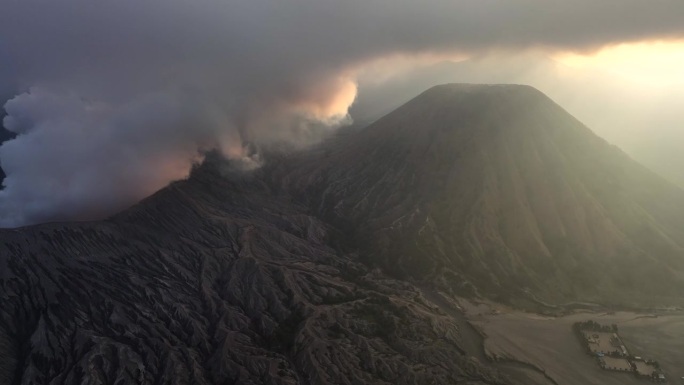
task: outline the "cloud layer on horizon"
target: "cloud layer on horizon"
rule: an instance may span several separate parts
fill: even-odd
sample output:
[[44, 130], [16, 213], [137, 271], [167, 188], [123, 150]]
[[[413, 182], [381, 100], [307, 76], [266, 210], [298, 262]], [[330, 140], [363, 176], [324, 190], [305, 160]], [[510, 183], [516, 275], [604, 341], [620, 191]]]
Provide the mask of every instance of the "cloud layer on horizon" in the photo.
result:
[[244, 142], [265, 146], [282, 144], [301, 145], [314, 141], [327, 129], [343, 122], [356, 93], [356, 74], [368, 62], [395, 54], [410, 55], [456, 52], [474, 54], [495, 50], [543, 49], [548, 50], [589, 50], [611, 43], [634, 40], [682, 38], [684, 3], [677, 0], [610, 0], [602, 1], [520, 0], [402, 1], [262, 0], [240, 1], [204, 0], [93, 1], [82, 0], [25, 0], [0, 3], [0, 95], [7, 95], [5, 126], [20, 135], [0, 147], [0, 163], [8, 176], [0, 193], [0, 226], [14, 226], [53, 220], [85, 219], [103, 216], [137, 201], [171, 181], [185, 177], [206, 150], [218, 149], [230, 157], [244, 157]]

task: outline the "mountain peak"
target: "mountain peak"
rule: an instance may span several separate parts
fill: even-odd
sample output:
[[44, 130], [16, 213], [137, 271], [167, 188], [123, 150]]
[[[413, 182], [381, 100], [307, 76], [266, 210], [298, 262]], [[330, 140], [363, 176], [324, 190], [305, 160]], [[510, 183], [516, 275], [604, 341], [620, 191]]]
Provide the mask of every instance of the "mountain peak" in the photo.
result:
[[542, 92], [529, 85], [504, 83], [492, 84], [464, 83], [448, 83], [444, 84], [436, 85], [428, 89], [423, 93], [442, 92], [479, 92], [486, 93], [513, 92], [529, 92], [531, 91], [539, 93]]
[[533, 87], [528, 85], [512, 84], [483, 84], [461, 83], [449, 83], [433, 86], [412, 100], [414, 101], [429, 98], [431, 102], [438, 101], [446, 102], [466, 99], [471, 100], [481, 98], [496, 98], [498, 103], [507, 99], [514, 100], [518, 100], [522, 97], [525, 102], [529, 102], [532, 98], [537, 98], [549, 102], [553, 102], [545, 94]]
[[384, 123], [371, 125], [369, 129], [373, 130], [381, 126], [393, 126], [389, 130], [395, 130], [397, 135], [405, 127], [411, 126], [413, 130], [431, 130], [449, 127], [453, 130], [460, 127], [468, 131], [490, 128], [510, 130], [516, 128], [529, 128], [528, 121], [533, 118], [551, 127], [558, 126], [550, 115], [562, 114], [582, 129], [586, 133], [590, 132], [542, 92], [530, 86], [513, 84], [482, 84], [452, 83], [432, 87], [379, 120]]
[[[525, 288], [551, 302], [577, 299], [632, 301], [645, 294], [672, 295], [684, 281], [684, 193], [640, 165], [596, 135], [541, 92], [529, 86], [507, 85], [446, 84], [431, 88], [358, 133], [344, 136], [328, 145], [325, 151], [290, 168], [288, 180], [306, 188], [306, 199], [311, 200], [312, 192], [323, 195], [313, 198], [325, 218], [335, 223], [355, 223], [357, 243], [373, 245], [366, 257], [394, 274], [425, 278], [452, 276], [460, 285], [467, 281], [492, 294]], [[626, 271], [642, 271], [640, 266], [650, 266], [652, 279], [637, 280], [625, 279]], [[618, 260], [621, 269], [609, 268]]]

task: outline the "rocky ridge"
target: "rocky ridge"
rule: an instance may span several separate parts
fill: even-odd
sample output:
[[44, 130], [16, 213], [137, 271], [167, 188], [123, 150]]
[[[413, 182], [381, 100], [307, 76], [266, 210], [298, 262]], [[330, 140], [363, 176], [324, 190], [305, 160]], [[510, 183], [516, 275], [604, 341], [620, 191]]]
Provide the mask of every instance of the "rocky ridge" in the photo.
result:
[[423, 298], [421, 292], [410, 284], [392, 279], [359, 263], [354, 255], [343, 255], [328, 245], [333, 229], [298, 206], [274, 197], [251, 181], [223, 178], [218, 167], [205, 165], [187, 182], [178, 182], [129, 210], [106, 221], [47, 225], [1, 231], [0, 260], [0, 383], [17, 384], [356, 384], [503, 383], [501, 376], [470, 357], [459, 346], [459, 329], [454, 321]]

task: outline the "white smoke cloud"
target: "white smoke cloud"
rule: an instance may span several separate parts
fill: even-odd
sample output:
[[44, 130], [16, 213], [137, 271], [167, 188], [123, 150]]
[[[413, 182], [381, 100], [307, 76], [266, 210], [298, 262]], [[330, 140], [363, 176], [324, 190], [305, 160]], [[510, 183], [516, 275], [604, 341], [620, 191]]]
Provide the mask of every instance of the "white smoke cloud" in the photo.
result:
[[200, 159], [202, 148], [210, 148], [222, 131], [223, 117], [192, 100], [185, 100], [178, 95], [166, 94], [142, 95], [135, 99], [118, 105], [86, 101], [74, 95], [55, 94], [39, 89], [33, 89], [8, 101], [5, 107], [9, 115], [5, 119], [5, 127], [19, 134], [16, 139], [6, 142], [1, 148], [3, 168], [7, 170], [6, 189], [0, 192], [0, 210], [3, 214], [1, 223], [5, 225], [35, 222], [47, 218], [82, 219], [101, 215], [123, 207], [159, 189], [170, 181], [187, 176], [193, 163]]
[[107, 0], [94, 2], [90, 0], [7, 0], [0, 2], [0, 95], [15, 95], [5, 104], [7, 128], [20, 135], [0, 146], [0, 163], [7, 175], [0, 195], [0, 226], [13, 226], [53, 220], [97, 218], [125, 207], [176, 179], [185, 177], [206, 150], [216, 149], [233, 158], [244, 158], [246, 141], [263, 147], [285, 143], [300, 145], [312, 142], [347, 119], [347, 110], [356, 95], [355, 72], [367, 62], [389, 55], [457, 51], [471, 53], [496, 48], [550, 47], [587, 49], [615, 41], [684, 35], [680, 17], [684, 4], [674, 0], [608, 0], [604, 1], [518, 0], [430, 0], [422, 2], [391, 1], [273, 0]]

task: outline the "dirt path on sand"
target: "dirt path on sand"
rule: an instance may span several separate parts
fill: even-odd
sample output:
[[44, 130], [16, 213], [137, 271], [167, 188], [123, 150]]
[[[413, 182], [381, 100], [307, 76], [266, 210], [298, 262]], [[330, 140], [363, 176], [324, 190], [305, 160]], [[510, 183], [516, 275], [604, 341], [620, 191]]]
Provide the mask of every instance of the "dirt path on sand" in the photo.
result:
[[528, 363], [516, 361], [495, 361], [490, 360], [486, 353], [484, 346], [484, 338], [480, 333], [468, 320], [463, 312], [448, 301], [440, 294], [431, 289], [421, 288], [422, 292], [425, 297], [454, 319], [458, 327], [461, 340], [459, 345], [467, 354], [477, 359], [485, 366], [496, 369], [512, 381], [512, 385], [558, 385], [558, 383], [551, 378], [541, 369]]

